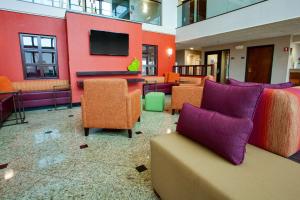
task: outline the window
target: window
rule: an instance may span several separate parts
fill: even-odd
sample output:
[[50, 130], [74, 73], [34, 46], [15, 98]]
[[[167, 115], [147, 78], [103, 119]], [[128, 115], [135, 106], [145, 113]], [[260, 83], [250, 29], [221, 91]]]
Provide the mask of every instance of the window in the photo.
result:
[[157, 46], [149, 45], [143, 45], [142, 62], [142, 75], [145, 76], [156, 76], [157, 74]]
[[41, 79], [54, 78], [58, 78], [57, 52], [56, 47], [56, 37], [52, 36], [35, 35], [27, 34], [20, 34], [20, 40], [22, 57], [23, 63], [24, 73], [25, 79]]

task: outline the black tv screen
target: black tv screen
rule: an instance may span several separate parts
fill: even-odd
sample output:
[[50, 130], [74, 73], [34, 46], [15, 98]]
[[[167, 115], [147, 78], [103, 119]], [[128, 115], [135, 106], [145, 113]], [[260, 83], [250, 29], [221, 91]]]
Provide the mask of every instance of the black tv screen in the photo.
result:
[[122, 56], [128, 56], [129, 40], [129, 35], [124, 33], [117, 33], [102, 31], [95, 30], [91, 30], [90, 33], [90, 53], [93, 55], [101, 55]]

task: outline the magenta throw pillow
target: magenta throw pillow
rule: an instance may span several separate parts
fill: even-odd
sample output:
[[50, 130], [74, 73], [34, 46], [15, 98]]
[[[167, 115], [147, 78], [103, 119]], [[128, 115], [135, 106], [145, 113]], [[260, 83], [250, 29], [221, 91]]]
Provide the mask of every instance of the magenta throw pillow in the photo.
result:
[[233, 117], [253, 119], [257, 104], [263, 91], [263, 87], [261, 85], [247, 86], [235, 86], [222, 84], [207, 80], [205, 83], [204, 88], [201, 106], [201, 108], [212, 111], [219, 112], [219, 113]]
[[237, 118], [228, 116], [215, 112], [195, 107], [189, 104], [184, 104], [179, 119], [177, 126], [177, 132], [208, 148], [222, 157], [234, 164], [237, 165], [241, 164], [243, 162], [246, 149], [246, 145], [253, 128], [253, 124], [251, 119], [245, 118]]

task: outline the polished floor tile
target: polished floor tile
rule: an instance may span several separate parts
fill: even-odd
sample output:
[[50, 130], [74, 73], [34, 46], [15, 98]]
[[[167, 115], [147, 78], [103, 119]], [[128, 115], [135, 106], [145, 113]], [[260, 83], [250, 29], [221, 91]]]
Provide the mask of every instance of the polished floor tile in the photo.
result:
[[[149, 112], [143, 111], [140, 123], [136, 123], [133, 133], [141, 131], [141, 134], [133, 134], [133, 138], [129, 139], [126, 131], [104, 131], [100, 129], [92, 129], [89, 136], [85, 138], [82, 126], [80, 106], [72, 109], [53, 111], [45, 109], [26, 112], [29, 124], [0, 128], [0, 164], [9, 163], [6, 169], [0, 169], [0, 199], [91, 199], [158, 199], [153, 191], [151, 184], [150, 149], [149, 140], [153, 137], [175, 131], [178, 115], [171, 116], [170, 111], [170, 98], [167, 97], [165, 112]], [[139, 172], [135, 168], [144, 164], [147, 170]], [[79, 147], [86, 144], [88, 148]]]

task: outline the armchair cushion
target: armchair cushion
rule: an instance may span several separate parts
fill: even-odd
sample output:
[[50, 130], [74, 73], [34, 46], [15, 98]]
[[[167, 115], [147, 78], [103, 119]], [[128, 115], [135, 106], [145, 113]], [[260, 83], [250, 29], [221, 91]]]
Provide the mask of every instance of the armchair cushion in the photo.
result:
[[197, 108], [189, 104], [184, 104], [182, 111], [180, 115], [177, 127], [177, 131], [181, 134], [205, 146], [232, 163], [238, 165], [242, 163], [244, 159], [245, 149], [247, 143], [251, 132], [253, 127], [253, 124], [251, 120], [246, 118], [243, 119], [231, 117], [214, 112], [203, 109]]

